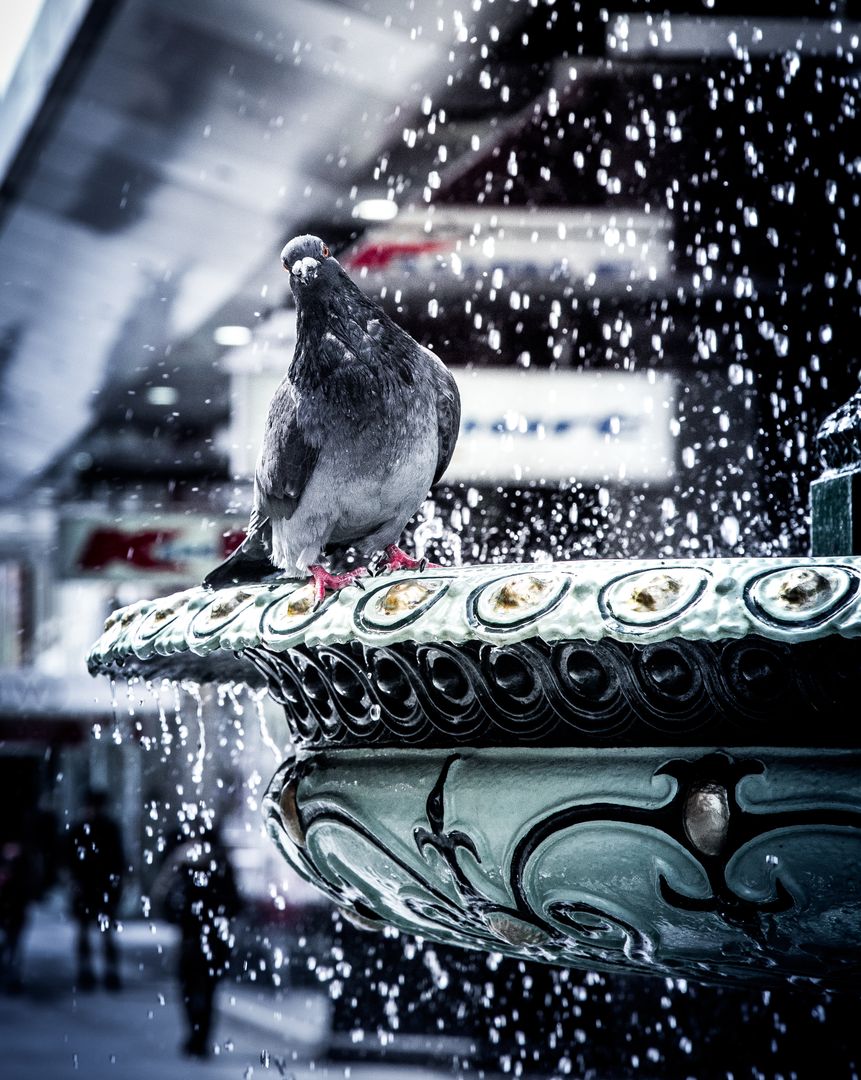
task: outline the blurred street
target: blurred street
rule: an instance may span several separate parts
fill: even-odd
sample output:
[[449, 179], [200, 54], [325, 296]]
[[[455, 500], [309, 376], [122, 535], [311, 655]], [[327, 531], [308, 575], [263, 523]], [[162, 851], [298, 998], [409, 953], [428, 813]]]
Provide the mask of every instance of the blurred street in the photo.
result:
[[178, 1050], [182, 1040], [177, 986], [173, 977], [175, 933], [166, 923], [127, 922], [119, 936], [124, 989], [116, 994], [100, 989], [82, 994], [74, 988], [74, 928], [55, 903], [35, 907], [24, 942], [23, 989], [0, 997], [0, 1041], [3, 1045], [3, 1080], [62, 1080], [72, 1077], [174, 1080], [187, 1077], [240, 1078], [247, 1080], [257, 1076], [325, 1078], [430, 1080], [457, 1075], [450, 1070], [439, 1071], [402, 1064], [350, 1064], [342, 1047], [331, 1065], [326, 1062], [330, 1009], [326, 992], [255, 990], [252, 985], [223, 984], [220, 988], [215, 1036], [217, 1052], [204, 1061], [183, 1057]]

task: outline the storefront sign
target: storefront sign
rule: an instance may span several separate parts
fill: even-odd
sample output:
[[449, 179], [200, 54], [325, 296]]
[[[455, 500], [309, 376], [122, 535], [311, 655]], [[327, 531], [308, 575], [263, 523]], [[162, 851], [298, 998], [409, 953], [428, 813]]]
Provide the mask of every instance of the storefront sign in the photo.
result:
[[676, 471], [676, 449], [670, 426], [675, 414], [675, 379], [654, 373], [513, 371], [494, 369], [454, 370], [463, 402], [460, 438], [446, 478], [473, 483], [503, 483], [521, 480], [627, 482], [668, 482]]
[[65, 577], [97, 577], [120, 581], [151, 577], [191, 584], [197, 583], [238, 545], [244, 534], [239, 526], [241, 518], [215, 518], [191, 511], [187, 514], [153, 515], [137, 514], [114, 518], [93, 516], [69, 516], [60, 524], [59, 573]]

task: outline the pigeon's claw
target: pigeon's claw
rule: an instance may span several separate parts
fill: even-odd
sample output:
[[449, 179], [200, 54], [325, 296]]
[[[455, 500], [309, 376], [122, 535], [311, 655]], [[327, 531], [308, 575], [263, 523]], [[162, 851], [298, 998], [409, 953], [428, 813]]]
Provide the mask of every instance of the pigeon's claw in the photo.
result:
[[439, 564], [431, 563], [425, 558], [418, 560], [412, 558], [395, 545], [391, 544], [385, 548], [385, 558], [382, 565], [382, 569], [395, 570], [417, 570], [421, 572], [428, 568], [436, 569], [441, 568]]
[[383, 553], [378, 553], [369, 563], [369, 571], [372, 576], [376, 576], [383, 573], [387, 569], [386, 558]]
[[363, 566], [358, 567], [353, 570], [340, 574], [333, 575], [321, 565], [311, 565], [309, 569], [314, 582], [315, 604], [321, 603], [327, 592], [335, 592], [352, 584], [356, 584], [360, 589], [365, 587], [357, 580], [368, 573], [368, 569]]

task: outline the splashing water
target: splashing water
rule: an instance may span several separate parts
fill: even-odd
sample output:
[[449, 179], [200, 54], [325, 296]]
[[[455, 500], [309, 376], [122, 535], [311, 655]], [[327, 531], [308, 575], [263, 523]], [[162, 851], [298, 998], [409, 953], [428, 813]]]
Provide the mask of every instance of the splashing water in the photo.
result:
[[164, 694], [168, 689], [172, 689], [170, 681], [165, 679], [161, 684], [160, 692], [155, 690], [159, 719], [159, 723], [161, 734], [161, 745], [165, 756], [171, 755], [171, 745], [173, 741], [173, 736], [168, 723], [166, 710], [164, 700]]
[[196, 706], [196, 715], [198, 738], [198, 743], [191, 775], [192, 782], [198, 786], [203, 782], [203, 767], [206, 754], [206, 733], [203, 715], [203, 701], [200, 684], [185, 679], [180, 685], [182, 690], [186, 692], [194, 701]]
[[284, 755], [272, 735], [266, 714], [265, 703], [268, 693], [268, 688], [257, 689], [246, 687], [247, 694], [251, 698], [256, 714], [263, 743], [271, 752], [276, 762], [280, 764]]

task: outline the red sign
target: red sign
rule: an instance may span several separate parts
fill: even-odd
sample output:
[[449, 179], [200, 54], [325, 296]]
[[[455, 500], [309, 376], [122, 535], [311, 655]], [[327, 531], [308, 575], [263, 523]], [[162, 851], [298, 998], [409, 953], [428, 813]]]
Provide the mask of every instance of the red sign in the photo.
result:
[[197, 581], [234, 550], [246, 534], [236, 527], [236, 519], [213, 519], [197, 514], [183, 515], [160, 515], [157, 522], [144, 525], [144, 515], [133, 515], [116, 524], [87, 517], [71, 517], [61, 522], [60, 571], [66, 577], [96, 576], [119, 580], [127, 580], [145, 575]]

